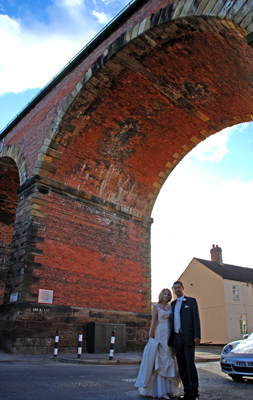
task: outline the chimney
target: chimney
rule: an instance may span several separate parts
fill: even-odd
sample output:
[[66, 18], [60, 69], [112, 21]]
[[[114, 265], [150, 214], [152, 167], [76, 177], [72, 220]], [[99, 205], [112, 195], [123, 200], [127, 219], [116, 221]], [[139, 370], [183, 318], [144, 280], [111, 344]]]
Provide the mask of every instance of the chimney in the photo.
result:
[[212, 247], [213, 246], [211, 250], [210, 249], [211, 257], [211, 261], [214, 261], [222, 264], [223, 263], [222, 258], [222, 249], [216, 245], [216, 247], [213, 243]]

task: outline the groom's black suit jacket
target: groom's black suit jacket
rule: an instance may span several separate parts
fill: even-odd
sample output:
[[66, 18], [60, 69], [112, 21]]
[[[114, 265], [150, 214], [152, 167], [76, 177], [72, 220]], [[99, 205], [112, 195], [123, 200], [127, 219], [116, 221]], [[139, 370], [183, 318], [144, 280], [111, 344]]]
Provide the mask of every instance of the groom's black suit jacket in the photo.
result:
[[[181, 325], [182, 336], [186, 345], [194, 345], [194, 338], [201, 338], [200, 322], [197, 302], [195, 298], [189, 297], [184, 296], [180, 309]], [[169, 339], [169, 345], [173, 347], [174, 325], [174, 312], [176, 303], [175, 299], [171, 304], [173, 314], [171, 320], [171, 335]]]

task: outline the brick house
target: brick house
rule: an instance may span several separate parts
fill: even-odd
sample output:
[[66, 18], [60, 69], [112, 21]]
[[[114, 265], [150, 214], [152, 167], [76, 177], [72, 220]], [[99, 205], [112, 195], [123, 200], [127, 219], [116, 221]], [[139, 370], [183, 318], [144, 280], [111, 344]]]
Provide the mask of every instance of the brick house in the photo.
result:
[[198, 302], [201, 322], [202, 336], [202, 343], [215, 344], [224, 344], [242, 337], [246, 333], [251, 333], [253, 330], [253, 268], [248, 268], [222, 263], [222, 248], [213, 245], [213, 247], [210, 251], [211, 255], [211, 261], [197, 258], [193, 258], [185, 270], [178, 279], [183, 282], [185, 290], [185, 294], [196, 298]]

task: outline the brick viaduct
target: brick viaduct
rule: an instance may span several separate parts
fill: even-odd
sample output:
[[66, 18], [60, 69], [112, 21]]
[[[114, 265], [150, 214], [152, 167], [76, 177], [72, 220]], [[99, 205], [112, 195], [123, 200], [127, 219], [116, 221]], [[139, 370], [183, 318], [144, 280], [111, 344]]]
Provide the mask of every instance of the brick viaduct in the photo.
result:
[[[59, 329], [61, 351], [76, 351], [79, 326], [86, 330], [87, 322], [96, 321], [125, 323], [127, 328], [127, 350], [141, 349], [145, 343], [150, 320], [151, 292], [150, 229], [152, 209], [161, 188], [169, 175], [184, 156], [203, 140], [226, 127], [253, 119], [253, 50], [248, 39], [253, 29], [253, 0], [136, 0], [97, 37], [76, 56], [1, 133], [0, 172], [0, 215], [1, 267], [0, 345], [19, 353], [41, 353], [53, 350], [55, 329]], [[53, 304], [38, 304], [38, 289], [53, 290]]]

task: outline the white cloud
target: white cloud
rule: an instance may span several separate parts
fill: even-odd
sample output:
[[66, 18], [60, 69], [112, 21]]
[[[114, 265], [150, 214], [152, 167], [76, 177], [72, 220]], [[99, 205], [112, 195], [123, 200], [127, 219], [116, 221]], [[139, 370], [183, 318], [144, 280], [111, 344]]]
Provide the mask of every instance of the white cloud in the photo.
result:
[[94, 10], [93, 13], [94, 16], [96, 16], [100, 24], [105, 24], [109, 22], [108, 16], [104, 13], [100, 13]]
[[[211, 175], [204, 165], [199, 167], [206, 172], [199, 174], [191, 169], [191, 160], [193, 156], [191, 151], [179, 164], [168, 178], [156, 202], [152, 215], [154, 221], [151, 240], [152, 252], [152, 299], [155, 301], [160, 290], [164, 287], [170, 287], [185, 269], [193, 257], [210, 260], [210, 250], [213, 244], [217, 244], [222, 247], [224, 263], [238, 265], [251, 268], [253, 264], [252, 254], [253, 224], [252, 200], [253, 196], [253, 180], [243, 182], [238, 176], [231, 180]], [[212, 140], [205, 140], [213, 150], [222, 153], [219, 148], [223, 149], [223, 156], [227, 153], [224, 149], [229, 150], [227, 141], [229, 136], [243, 131], [249, 124], [241, 124], [214, 135]], [[208, 154], [209, 149], [207, 145], [201, 148], [202, 143], [196, 147], [197, 159], [201, 162], [201, 153]], [[210, 159], [206, 156], [203, 164]], [[211, 161], [215, 160], [211, 156]]]
[[240, 132], [242, 132], [249, 126], [250, 122], [246, 122], [248, 123], [244, 123], [237, 125], [234, 126], [233, 129], [238, 130]]
[[74, 39], [70, 36], [65, 36], [64, 38], [59, 35], [53, 34], [46, 36], [39, 36], [34, 33], [24, 31], [18, 21], [14, 21], [7, 16], [0, 15], [0, 51], [1, 55], [0, 88], [0, 94], [11, 92], [17, 93], [32, 88], [43, 87], [52, 77], [58, 73], [61, 69], [80, 49], [94, 34], [92, 30], [85, 32], [85, 36], [80, 35]]
[[62, 4], [66, 4], [68, 6], [72, 7], [79, 6], [83, 4], [83, 0], [63, 0], [58, 2], [61, 4], [62, 2]]
[[252, 253], [253, 229], [253, 214], [252, 210], [253, 187], [253, 180], [243, 183], [238, 177], [234, 180], [225, 182], [222, 186], [211, 186], [200, 177], [181, 174], [179, 170], [174, 182], [169, 184], [161, 202], [157, 202], [157, 206], [153, 213], [154, 223], [152, 227], [151, 245], [152, 249], [152, 286], [153, 300], [155, 301], [160, 290], [166, 286], [171, 287], [173, 282], [178, 279], [193, 257], [210, 260], [210, 250], [213, 244], [217, 244], [222, 247], [224, 263], [237, 265], [249, 268], [253, 267]]
[[229, 127], [221, 131], [217, 134], [213, 135], [202, 142], [191, 151], [189, 155], [191, 157], [195, 157], [202, 165], [205, 161], [214, 162], [220, 162], [224, 157], [230, 151], [227, 144], [229, 137], [235, 132], [242, 132], [248, 127], [249, 123], [243, 123]]
[[[43, 87], [84, 47], [86, 43], [94, 37], [101, 28], [101, 24], [108, 23], [112, 16], [110, 2], [105, 3], [100, 1], [95, 2], [80, 0], [54, 0], [51, 5], [46, 8], [47, 17], [47, 21], [38, 21], [34, 15], [27, 13], [24, 20], [17, 18], [11, 18], [7, 15], [0, 15], [0, 95], [5, 93], [12, 92], [17, 93], [29, 89]], [[125, 1], [122, 0], [117, 3], [117, 13]], [[116, 4], [114, 4], [113, 13], [115, 10]]]
[[213, 135], [204, 141], [199, 144], [190, 154], [190, 156], [195, 157], [199, 162], [204, 163], [205, 161], [216, 162], [220, 162], [223, 158], [229, 151], [227, 145], [228, 137], [231, 131], [231, 128], [227, 128], [223, 130], [217, 135]]

